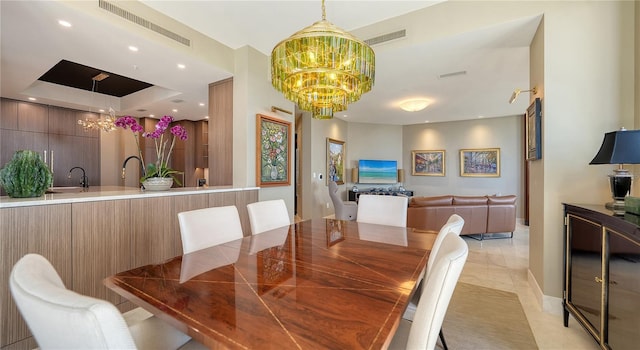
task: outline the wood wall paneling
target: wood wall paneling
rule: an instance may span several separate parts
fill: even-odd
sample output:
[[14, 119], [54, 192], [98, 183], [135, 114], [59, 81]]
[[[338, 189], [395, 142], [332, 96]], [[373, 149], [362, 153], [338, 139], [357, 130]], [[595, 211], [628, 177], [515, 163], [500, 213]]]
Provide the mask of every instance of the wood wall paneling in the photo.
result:
[[[72, 281], [71, 242], [71, 204], [53, 205], [0, 209], [0, 314], [2, 318], [0, 325], [0, 348], [18, 342], [30, 337], [30, 333], [10, 294], [8, 283], [10, 272], [14, 264], [24, 255], [30, 253], [37, 253], [42, 255], [50, 261], [61, 277], [66, 286], [70, 286]], [[34, 344], [30, 341], [24, 341], [22, 345], [29, 346]]]
[[72, 224], [73, 240], [72, 245], [73, 267], [73, 290], [79, 293], [108, 301], [114, 304], [118, 304], [125, 301], [122, 297], [104, 286], [102, 280], [109, 276], [132, 268], [131, 257], [130, 200], [113, 200], [72, 204]]
[[209, 112], [208, 133], [209, 139], [208, 143], [209, 183], [210, 186], [220, 186], [233, 185], [233, 83], [233, 79], [230, 78], [222, 81], [210, 84], [209, 89]]
[[71, 168], [79, 166], [84, 169], [89, 181], [89, 186], [98, 186], [100, 183], [100, 148], [99, 139], [93, 138], [54, 134], [49, 134], [49, 158], [53, 150], [53, 158], [54, 186], [80, 186], [82, 171], [78, 169], [74, 170], [71, 174], [71, 178], [68, 177]]
[[18, 130], [18, 101], [2, 98], [4, 99], [0, 99], [0, 129]]
[[[17, 128], [0, 129], [0, 166], [6, 164], [17, 150], [28, 149], [42, 154], [47, 150], [47, 163], [51, 164], [53, 150], [53, 156], [54, 186], [78, 186], [80, 182], [80, 172], [73, 174], [73, 181], [68, 179], [68, 174], [71, 167], [79, 166], [84, 168], [89, 178], [89, 184], [95, 186], [100, 184], [100, 135], [98, 131], [85, 133], [77, 123], [78, 116], [85, 112], [70, 109], [12, 100], [1, 98], [3, 113], [2, 120], [8, 119], [8, 122], [3, 124], [11, 127], [17, 123]], [[11, 112], [15, 108], [17, 115], [15, 123], [13, 123]]]
[[30, 103], [20, 101], [18, 104], [18, 130], [35, 132], [48, 133], [48, 107], [45, 105]]

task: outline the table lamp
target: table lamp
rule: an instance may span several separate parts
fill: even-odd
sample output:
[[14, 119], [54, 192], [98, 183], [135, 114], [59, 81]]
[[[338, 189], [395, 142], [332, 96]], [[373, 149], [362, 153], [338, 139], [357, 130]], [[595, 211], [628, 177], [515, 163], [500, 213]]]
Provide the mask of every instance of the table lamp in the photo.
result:
[[605, 207], [616, 212], [624, 212], [624, 198], [630, 191], [633, 175], [627, 170], [623, 168], [623, 164], [640, 164], [640, 130], [627, 130], [623, 128], [621, 130], [606, 133], [599, 151], [589, 164], [619, 164], [618, 168], [614, 169], [614, 173], [609, 176], [613, 201], [605, 204]]

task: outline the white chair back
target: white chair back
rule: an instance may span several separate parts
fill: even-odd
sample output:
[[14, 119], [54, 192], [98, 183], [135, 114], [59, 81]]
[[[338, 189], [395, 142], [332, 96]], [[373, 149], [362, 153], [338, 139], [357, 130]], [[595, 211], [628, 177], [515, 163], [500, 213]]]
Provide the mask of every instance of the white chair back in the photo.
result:
[[17, 262], [11, 272], [9, 284], [12, 295], [21, 313], [40, 348], [45, 349], [135, 349], [136, 345], [120, 312], [111, 304], [105, 301], [81, 295], [66, 289], [61, 279], [49, 261], [37, 254], [28, 254]]
[[368, 223], [401, 227], [406, 227], [407, 217], [408, 198], [403, 196], [368, 195], [359, 195], [357, 215], [357, 222]]
[[455, 233], [449, 232], [443, 239], [430, 274], [426, 278], [426, 282], [411, 325], [407, 341], [406, 349], [434, 349], [436, 344], [447, 309], [460, 275], [462, 271], [468, 255], [468, 247], [464, 240]]
[[[47, 259], [37, 254], [27, 254], [14, 265], [9, 280], [9, 287], [20, 312], [41, 349], [178, 349], [190, 340], [190, 337], [155, 317], [151, 317], [128, 326], [123, 316], [114, 305], [106, 301], [82, 295], [66, 289], [59, 275]], [[191, 340], [192, 347], [196, 348], [201, 344]]]
[[456, 214], [452, 214], [447, 221], [441, 228], [435, 239], [428, 262], [426, 268], [425, 276], [429, 276], [428, 275], [431, 269], [435, 262], [435, 259], [437, 255], [443, 240], [446, 235], [450, 232], [452, 232], [459, 236], [463, 228], [464, 224], [464, 219], [460, 216]]
[[272, 200], [256, 202], [248, 204], [247, 207], [252, 234], [254, 235], [280, 227], [291, 225], [288, 210], [285, 203], [281, 198], [276, 200]]
[[189, 211], [178, 213], [178, 217], [183, 247], [183, 254], [187, 254], [194, 251], [242, 238], [243, 234], [242, 228], [238, 212], [236, 206], [225, 206], [221, 207], [214, 207]]

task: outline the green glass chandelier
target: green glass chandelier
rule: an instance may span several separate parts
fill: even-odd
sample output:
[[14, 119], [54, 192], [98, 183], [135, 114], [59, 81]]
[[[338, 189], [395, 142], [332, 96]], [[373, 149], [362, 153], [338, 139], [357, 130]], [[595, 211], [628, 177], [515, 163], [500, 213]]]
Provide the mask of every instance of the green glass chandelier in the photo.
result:
[[375, 54], [367, 44], [325, 20], [325, 0], [322, 0], [322, 19], [303, 29], [277, 44], [271, 53], [271, 74], [273, 87], [284, 94], [286, 98], [296, 103], [299, 108], [312, 112], [313, 119], [332, 119], [334, 112], [347, 110], [348, 104], [359, 100], [361, 95], [371, 90], [374, 84], [375, 74]]

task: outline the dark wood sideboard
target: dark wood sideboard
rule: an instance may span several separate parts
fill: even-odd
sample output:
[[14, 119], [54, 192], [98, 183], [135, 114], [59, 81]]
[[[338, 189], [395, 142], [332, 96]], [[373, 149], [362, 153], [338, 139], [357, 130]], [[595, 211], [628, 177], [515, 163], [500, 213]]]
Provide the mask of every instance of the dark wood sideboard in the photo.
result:
[[568, 327], [569, 313], [590, 333], [602, 349], [636, 349], [640, 341], [640, 216], [632, 214], [616, 215], [601, 205], [564, 204], [564, 261], [563, 306], [564, 326]]

